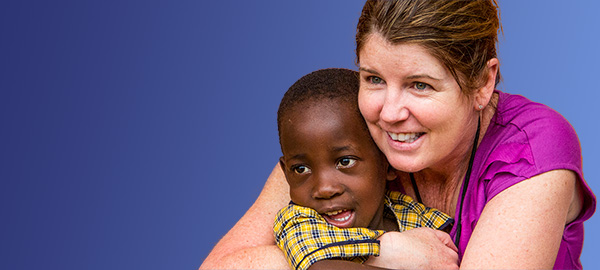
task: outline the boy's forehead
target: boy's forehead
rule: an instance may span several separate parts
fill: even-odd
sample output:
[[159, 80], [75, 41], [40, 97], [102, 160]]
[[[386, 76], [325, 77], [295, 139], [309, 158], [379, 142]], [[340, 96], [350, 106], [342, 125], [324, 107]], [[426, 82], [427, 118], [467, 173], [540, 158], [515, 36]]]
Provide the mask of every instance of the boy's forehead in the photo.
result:
[[351, 137], [355, 140], [370, 140], [370, 135], [363, 118], [357, 107], [348, 101], [337, 99], [326, 99], [322, 100], [317, 100], [309, 102], [303, 102], [292, 107], [283, 116], [280, 130], [285, 131], [279, 136], [290, 136], [295, 137], [299, 131], [309, 133], [313, 130], [321, 129], [320, 132], [343, 132], [344, 137]]
[[300, 106], [301, 107], [341, 107], [352, 108], [354, 102], [351, 101], [351, 98], [337, 97], [327, 97], [322, 96], [318, 97], [308, 97], [300, 101], [293, 106], [294, 107]]
[[[305, 121], [331, 121], [336, 120], [350, 124], [350, 123], [355, 124], [357, 120], [364, 121], [357, 107], [349, 101], [341, 98], [330, 99], [328, 98], [311, 98], [298, 103], [291, 107], [285, 115], [287, 119], [293, 118], [298, 119], [302, 118]], [[295, 120], [291, 122], [297, 123]]]

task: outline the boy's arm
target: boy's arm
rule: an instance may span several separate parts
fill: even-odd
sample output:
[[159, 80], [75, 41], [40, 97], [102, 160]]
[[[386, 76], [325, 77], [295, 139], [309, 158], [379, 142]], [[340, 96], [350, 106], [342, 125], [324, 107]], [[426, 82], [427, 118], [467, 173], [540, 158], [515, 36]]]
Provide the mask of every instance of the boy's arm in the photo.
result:
[[[284, 251], [293, 268], [304, 270], [310, 268], [316, 269], [323, 268], [330, 269], [345, 268], [376, 269], [383, 269], [387, 268], [398, 269], [428, 268], [433, 265], [435, 268], [458, 269], [458, 257], [457, 250], [447, 233], [427, 228], [412, 229], [403, 233], [397, 232], [385, 232], [363, 228], [338, 228], [329, 224], [313, 209], [296, 205], [291, 205], [279, 211], [275, 224], [276, 241]], [[414, 228], [415, 224], [424, 223], [439, 229], [452, 218], [434, 209], [429, 209], [407, 198], [399, 197], [391, 200], [394, 211], [399, 215], [400, 223], [405, 225], [402, 230]], [[424, 213], [410, 218], [401, 216], [407, 212]], [[341, 256], [352, 260], [340, 260]], [[363, 266], [366, 256], [370, 256]]]
[[[317, 263], [317, 268], [337, 269], [343, 267], [359, 268], [366, 269], [361, 265], [370, 255], [379, 255], [379, 242], [376, 238], [385, 232], [363, 228], [339, 228], [329, 224], [314, 209], [292, 204], [280, 210], [277, 215], [274, 227], [276, 241], [283, 250], [285, 255], [293, 268], [303, 270], [311, 268]], [[352, 262], [338, 259], [343, 257], [352, 260]]]
[[380, 256], [370, 256], [368, 260], [362, 264], [349, 261], [331, 259], [318, 261], [310, 266], [308, 270], [327, 269], [343, 269], [347, 270], [356, 269], [458, 269], [458, 257], [457, 250], [448, 234], [441, 231], [428, 228], [418, 228], [403, 232], [389, 232], [385, 233], [378, 238], [380, 242]]

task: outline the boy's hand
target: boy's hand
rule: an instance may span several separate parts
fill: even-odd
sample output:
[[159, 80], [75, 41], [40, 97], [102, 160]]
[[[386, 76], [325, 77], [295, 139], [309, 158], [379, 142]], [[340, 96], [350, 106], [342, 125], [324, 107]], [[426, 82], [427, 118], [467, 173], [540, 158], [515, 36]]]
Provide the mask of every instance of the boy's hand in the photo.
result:
[[380, 256], [372, 256], [364, 263], [368, 265], [385, 268], [400, 269], [458, 269], [458, 251], [448, 234], [444, 232], [428, 228], [417, 228], [403, 232], [387, 232], [379, 237], [380, 245]]

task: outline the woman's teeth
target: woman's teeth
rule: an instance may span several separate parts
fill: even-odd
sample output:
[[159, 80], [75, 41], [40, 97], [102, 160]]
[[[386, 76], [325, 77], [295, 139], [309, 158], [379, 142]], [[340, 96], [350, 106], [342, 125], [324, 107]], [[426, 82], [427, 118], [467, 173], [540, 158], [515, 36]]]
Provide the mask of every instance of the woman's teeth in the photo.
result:
[[411, 143], [418, 139], [423, 133], [394, 133], [388, 132], [388, 133], [393, 140], [402, 142], [407, 143]]

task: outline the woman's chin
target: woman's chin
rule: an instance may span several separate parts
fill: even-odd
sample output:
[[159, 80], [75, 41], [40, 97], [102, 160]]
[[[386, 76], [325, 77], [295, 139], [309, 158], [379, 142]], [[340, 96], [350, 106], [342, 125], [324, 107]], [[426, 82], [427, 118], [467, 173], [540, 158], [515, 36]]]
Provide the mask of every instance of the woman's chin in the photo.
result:
[[412, 157], [395, 157], [389, 158], [388, 156], [388, 160], [391, 166], [395, 169], [403, 172], [412, 173], [420, 171], [424, 169], [424, 166], [416, 162], [416, 158]]

